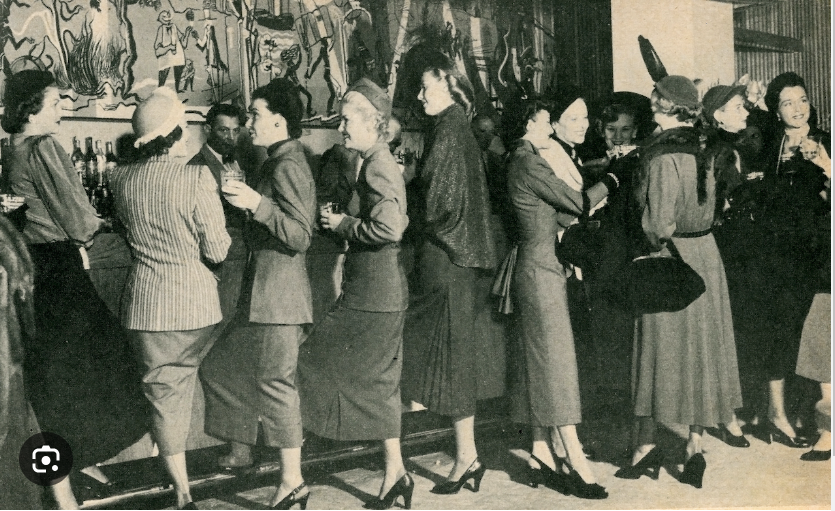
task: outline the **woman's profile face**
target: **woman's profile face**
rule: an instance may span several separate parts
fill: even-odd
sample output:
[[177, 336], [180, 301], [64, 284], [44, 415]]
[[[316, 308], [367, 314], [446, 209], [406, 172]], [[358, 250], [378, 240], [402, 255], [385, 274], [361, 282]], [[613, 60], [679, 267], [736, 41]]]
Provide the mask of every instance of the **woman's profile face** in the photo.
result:
[[778, 116], [786, 128], [800, 128], [807, 125], [810, 117], [810, 105], [806, 91], [803, 87], [799, 86], [785, 87], [779, 94], [778, 111]]
[[562, 140], [572, 145], [582, 144], [585, 139], [586, 132], [589, 126], [588, 111], [584, 100], [580, 98], [575, 101], [563, 112], [558, 120], [551, 122], [557, 136]]
[[425, 111], [427, 115], [434, 116], [443, 111], [453, 100], [447, 83], [444, 77], [439, 78], [435, 77], [431, 70], [423, 73], [421, 80], [421, 88], [417, 98], [422, 102]]
[[550, 122], [550, 113], [546, 110], [538, 110], [532, 118], [528, 120], [526, 127], [526, 136], [532, 139], [539, 140], [547, 139], [554, 132]]
[[33, 135], [49, 135], [57, 133], [60, 124], [61, 116], [61, 110], [60, 105], [62, 101], [60, 97], [58, 87], [50, 86], [44, 90], [44, 95], [41, 110], [36, 114], [30, 114], [27, 124], [26, 130]]
[[356, 105], [355, 101], [350, 100], [342, 103], [341, 110], [341, 121], [339, 127], [339, 131], [343, 134], [345, 148], [354, 149], [362, 152], [368, 150], [380, 139], [374, 119], [370, 119], [365, 116]]
[[608, 149], [612, 149], [613, 147], [632, 143], [637, 133], [637, 129], [633, 116], [628, 114], [619, 114], [618, 119], [613, 122], [608, 122], [603, 125], [603, 133], [606, 143]]
[[744, 98], [740, 95], [736, 95], [719, 109], [714, 112], [714, 117], [719, 124], [719, 127], [725, 131], [732, 133], [737, 133], [743, 130], [747, 127], [747, 118], [749, 114], [744, 105]]
[[249, 111], [249, 118], [246, 125], [252, 136], [252, 141], [255, 146], [268, 147], [284, 139], [284, 133], [279, 129], [279, 125], [286, 122], [282, 116], [269, 110], [267, 102], [264, 99], [258, 98], [252, 101]]

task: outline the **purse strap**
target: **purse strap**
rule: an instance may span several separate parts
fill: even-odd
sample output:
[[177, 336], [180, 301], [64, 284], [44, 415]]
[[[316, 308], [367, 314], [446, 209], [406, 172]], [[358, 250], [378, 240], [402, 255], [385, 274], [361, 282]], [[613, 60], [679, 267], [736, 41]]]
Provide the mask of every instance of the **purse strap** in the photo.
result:
[[579, 218], [579, 223], [584, 225], [588, 224], [590, 216], [590, 208], [591, 210], [590, 200], [586, 192], [581, 192], [582, 198], [582, 209], [581, 214]]
[[670, 252], [673, 257], [682, 261], [683, 261], [683, 259], [678, 250], [673, 242], [672, 238], [668, 238], [667, 241], [666, 245], [668, 248]]

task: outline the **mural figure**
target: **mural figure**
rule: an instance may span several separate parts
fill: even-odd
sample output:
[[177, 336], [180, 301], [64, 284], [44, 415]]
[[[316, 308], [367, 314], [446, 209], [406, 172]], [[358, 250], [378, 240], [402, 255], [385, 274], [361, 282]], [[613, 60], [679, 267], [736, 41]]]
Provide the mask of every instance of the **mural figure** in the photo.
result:
[[[223, 97], [223, 79], [229, 72], [229, 68], [222, 58], [220, 52], [216, 36], [213, 18], [208, 18], [205, 25], [203, 36], [196, 40], [196, 47], [203, 52], [205, 59], [205, 67], [208, 73], [208, 83], [212, 92], [212, 101], [216, 103], [221, 101]], [[196, 32], [192, 32], [192, 36], [197, 38]]]
[[164, 10], [158, 15], [159, 26], [154, 43], [154, 48], [159, 70], [158, 85], [163, 86], [167, 80], [170, 68], [174, 68], [175, 90], [180, 90], [180, 82], [185, 64], [185, 49], [188, 45], [188, 38], [193, 30], [190, 26], [183, 32], [173, 24], [170, 11]]
[[124, 14], [125, 5], [123, 0], [90, 0], [78, 37], [74, 36], [70, 30], [65, 30], [61, 33], [67, 52], [66, 73], [73, 90], [82, 95], [101, 96], [113, 96], [118, 92], [126, 92], [132, 80], [130, 65], [135, 57], [131, 49], [129, 32]]
[[317, 59], [310, 64], [310, 59], [308, 68], [305, 74], [305, 80], [309, 80], [312, 76], [319, 64], [322, 63], [323, 67], [323, 77], [329, 91], [329, 96], [327, 102], [327, 118], [337, 114], [333, 107], [337, 97], [337, 89], [333, 82], [333, 78], [331, 72], [328, 43], [327, 39], [320, 40], [320, 48]]
[[194, 62], [190, 59], [185, 59], [185, 67], [181, 79], [183, 86], [182, 90], [178, 90], [178, 92], [184, 92], [187, 90], [193, 92], [193, 85], [195, 74]]
[[376, 69], [376, 60], [370, 48], [373, 44], [375, 39], [371, 14], [365, 9], [360, 6], [360, 2], [351, 0], [349, 10], [345, 15], [342, 25], [343, 36], [342, 40], [343, 46], [342, 53], [345, 57], [348, 70], [348, 82], [353, 83], [364, 76], [377, 82]]
[[308, 119], [312, 117], [316, 114], [312, 109], [312, 97], [308, 90], [299, 82], [297, 72], [301, 64], [301, 50], [299, 44], [295, 44], [288, 49], [283, 50], [280, 55], [281, 60], [286, 66], [285, 78], [291, 81], [297, 88], [300, 94], [306, 97], [307, 101], [306, 106], [306, 115]]

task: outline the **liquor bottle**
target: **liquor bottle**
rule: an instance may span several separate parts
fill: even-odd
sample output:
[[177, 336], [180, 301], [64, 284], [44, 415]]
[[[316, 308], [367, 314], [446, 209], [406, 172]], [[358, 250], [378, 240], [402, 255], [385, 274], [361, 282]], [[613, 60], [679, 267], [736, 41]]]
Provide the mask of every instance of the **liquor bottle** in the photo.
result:
[[107, 169], [107, 163], [105, 154], [102, 149], [100, 140], [96, 140], [95, 143], [96, 171], [96, 179], [95, 183], [97, 187], [101, 185], [104, 179], [104, 175]]
[[77, 137], [73, 137], [73, 151], [71, 155], [71, 161], [82, 185], [84, 185], [86, 175], [86, 167], [84, 155], [81, 150], [80, 143]]
[[96, 174], [96, 156], [93, 147], [93, 137], [86, 137], [85, 141], [86, 151], [84, 159], [85, 161], [85, 180], [84, 187], [88, 194], [88, 198], [92, 199], [92, 193], [95, 188]]
[[113, 142], [106, 142], [106, 153], [105, 155], [107, 164], [106, 165], [108, 178], [112, 171], [117, 165], [118, 161], [113, 151]]

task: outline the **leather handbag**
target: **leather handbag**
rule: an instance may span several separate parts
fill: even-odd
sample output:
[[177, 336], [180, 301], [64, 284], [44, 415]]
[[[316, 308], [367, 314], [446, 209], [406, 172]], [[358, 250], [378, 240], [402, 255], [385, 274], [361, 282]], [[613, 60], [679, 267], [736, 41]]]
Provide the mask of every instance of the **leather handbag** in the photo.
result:
[[703, 294], [706, 290], [704, 279], [684, 261], [671, 238], [667, 243], [671, 256], [657, 256], [653, 255], [638, 257], [631, 262], [627, 270], [626, 281], [626, 295], [633, 312], [638, 315], [665, 312], [673, 312], [683, 310]]

